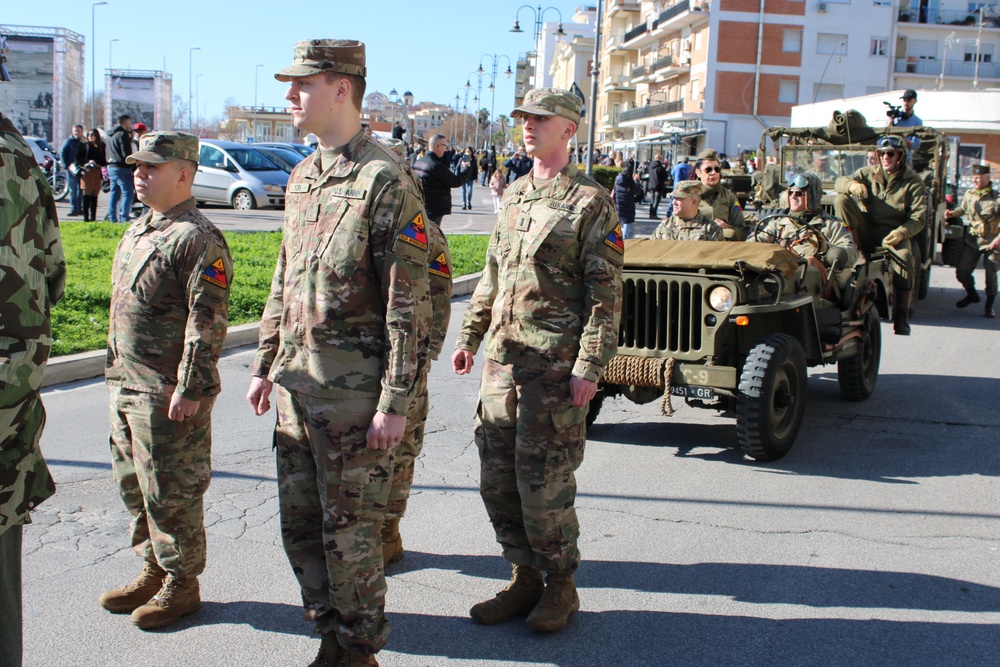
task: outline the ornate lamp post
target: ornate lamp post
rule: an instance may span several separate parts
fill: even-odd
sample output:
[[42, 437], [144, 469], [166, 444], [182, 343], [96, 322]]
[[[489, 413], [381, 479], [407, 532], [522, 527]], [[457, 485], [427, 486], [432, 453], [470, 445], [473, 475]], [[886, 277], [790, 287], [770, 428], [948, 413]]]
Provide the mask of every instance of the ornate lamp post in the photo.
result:
[[498, 66], [500, 59], [507, 59], [507, 68], [504, 74], [509, 78], [512, 76], [511, 61], [507, 55], [485, 54], [481, 58], [477, 73], [481, 78], [485, 73], [483, 66], [483, 60], [489, 57], [491, 65], [491, 82], [489, 88], [491, 95], [491, 102], [490, 125], [489, 141], [492, 142], [493, 138], [493, 129], [495, 106], [495, 85]]
[[193, 62], [193, 51], [200, 50], [200, 47], [191, 47], [189, 50], [189, 108], [188, 106], [189, 116], [188, 131], [191, 132], [193, 125], [193, 115], [191, 112], [193, 92], [193, 78], [192, 74]]
[[96, 79], [96, 48], [95, 25], [95, 17], [96, 7], [109, 4], [105, 1], [92, 3], [92, 33], [91, 37], [92, 49], [92, 92], [90, 120], [90, 127], [96, 127], [95, 120]]

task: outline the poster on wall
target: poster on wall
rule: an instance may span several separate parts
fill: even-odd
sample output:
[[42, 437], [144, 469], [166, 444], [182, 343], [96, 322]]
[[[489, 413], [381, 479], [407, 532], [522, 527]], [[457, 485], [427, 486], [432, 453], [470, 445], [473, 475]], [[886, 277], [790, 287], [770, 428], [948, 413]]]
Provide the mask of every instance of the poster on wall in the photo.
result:
[[7, 66], [12, 82], [0, 85], [0, 111], [11, 120], [22, 135], [43, 137], [49, 141], [53, 140], [54, 94], [53, 76], [54, 66], [54, 39], [44, 37], [27, 37], [12, 35], [7, 37]]
[[117, 118], [124, 114], [130, 115], [133, 125], [140, 122], [144, 123], [150, 130], [156, 128], [155, 109], [154, 76], [142, 77], [121, 75], [113, 70], [109, 77], [110, 83], [108, 87], [110, 100], [110, 125], [115, 124]]

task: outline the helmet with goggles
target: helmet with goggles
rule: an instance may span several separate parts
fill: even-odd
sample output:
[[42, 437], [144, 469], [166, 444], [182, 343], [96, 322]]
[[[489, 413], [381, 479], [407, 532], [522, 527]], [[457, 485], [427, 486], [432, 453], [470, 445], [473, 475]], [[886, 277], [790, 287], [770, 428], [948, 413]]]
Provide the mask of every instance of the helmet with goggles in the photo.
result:
[[876, 147], [877, 153], [890, 152], [900, 152], [905, 156], [907, 152], [907, 148], [905, 140], [898, 136], [891, 135], [887, 135], [880, 138], [877, 143]]

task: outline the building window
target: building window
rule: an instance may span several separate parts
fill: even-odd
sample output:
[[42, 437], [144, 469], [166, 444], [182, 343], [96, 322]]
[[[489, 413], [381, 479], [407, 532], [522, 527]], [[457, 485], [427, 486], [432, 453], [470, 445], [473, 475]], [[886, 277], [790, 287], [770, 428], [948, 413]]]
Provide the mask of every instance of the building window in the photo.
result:
[[294, 132], [291, 123], [285, 123], [279, 122], [275, 124], [275, 141], [291, 141], [294, 137]]
[[814, 85], [814, 102], [819, 102], [839, 99], [843, 99], [844, 95], [844, 86], [841, 84], [825, 84], [819, 83]]
[[872, 37], [870, 44], [870, 55], [875, 56], [886, 56], [888, 53], [888, 38], [884, 37]]
[[965, 45], [964, 62], [976, 62], [978, 58], [979, 63], [987, 63], [992, 62], [993, 48], [993, 44], [982, 44], [977, 53], [976, 42], [967, 42]]
[[782, 48], [783, 52], [787, 52], [796, 53], [801, 52], [802, 36], [802, 29], [783, 29], [783, 41]]
[[702, 48], [702, 31], [695, 32], [694, 39], [694, 50], [699, 52]]
[[778, 102], [784, 104], [798, 104], [798, 82], [791, 80], [781, 80], [779, 83], [779, 87]]
[[693, 100], [697, 100], [701, 92], [700, 87], [700, 83], [698, 78], [694, 78], [691, 81], [691, 85], [690, 89], [691, 91], [690, 98]]
[[936, 59], [938, 48], [938, 42], [934, 40], [909, 39], [906, 43], [906, 53], [907, 57], [919, 59]]
[[832, 55], [847, 55], [847, 50], [848, 36], [844, 34], [819, 33], [817, 36], [817, 54]]

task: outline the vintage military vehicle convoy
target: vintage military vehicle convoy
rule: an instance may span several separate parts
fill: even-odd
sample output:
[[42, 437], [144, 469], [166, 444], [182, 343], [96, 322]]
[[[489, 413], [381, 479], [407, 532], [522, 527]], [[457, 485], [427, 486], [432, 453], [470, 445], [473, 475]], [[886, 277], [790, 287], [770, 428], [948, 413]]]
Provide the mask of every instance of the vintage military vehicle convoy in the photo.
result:
[[[778, 459], [789, 451], [801, 426], [806, 403], [806, 368], [837, 363], [840, 389], [846, 399], [861, 402], [873, 393], [877, 380], [881, 349], [880, 317], [888, 314], [891, 283], [884, 254], [856, 267], [846, 288], [831, 291], [819, 267], [790, 250], [771, 243], [732, 243], [638, 239], [626, 241], [623, 277], [623, 304], [618, 353], [608, 366], [588, 414], [588, 424], [593, 424], [605, 399], [620, 395], [642, 405], [659, 399], [664, 416], [673, 414], [673, 401], [724, 411], [736, 417], [739, 443], [747, 455], [761, 461]], [[822, 235], [818, 228], [808, 227], [804, 233]]]

